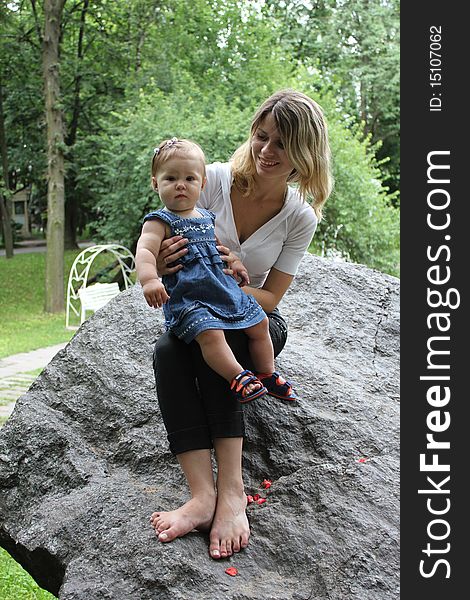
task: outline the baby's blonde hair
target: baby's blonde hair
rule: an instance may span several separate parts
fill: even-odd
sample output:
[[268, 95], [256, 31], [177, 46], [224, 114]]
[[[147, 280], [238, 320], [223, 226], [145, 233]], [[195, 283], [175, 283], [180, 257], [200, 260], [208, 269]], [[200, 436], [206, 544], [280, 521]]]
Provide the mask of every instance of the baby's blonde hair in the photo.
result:
[[254, 116], [251, 125], [250, 138], [236, 150], [231, 159], [234, 182], [246, 197], [254, 190], [256, 169], [251, 149], [252, 138], [261, 123], [270, 112], [273, 116], [288, 159], [294, 167], [287, 180], [288, 183], [296, 183], [302, 199], [312, 199], [312, 205], [319, 220], [322, 216], [322, 208], [331, 192], [333, 185], [333, 178], [331, 172], [331, 156], [326, 123], [320, 106], [309, 97], [302, 93], [291, 89], [277, 91], [263, 103]]
[[203, 177], [205, 178], [206, 174], [205, 164], [206, 162], [205, 156], [203, 151], [199, 144], [191, 140], [185, 139], [179, 139], [175, 137], [173, 138], [162, 141], [154, 150], [151, 166], [151, 175], [153, 179], [158, 172], [159, 169], [172, 157], [176, 155], [187, 154], [192, 151], [196, 153], [200, 157]]

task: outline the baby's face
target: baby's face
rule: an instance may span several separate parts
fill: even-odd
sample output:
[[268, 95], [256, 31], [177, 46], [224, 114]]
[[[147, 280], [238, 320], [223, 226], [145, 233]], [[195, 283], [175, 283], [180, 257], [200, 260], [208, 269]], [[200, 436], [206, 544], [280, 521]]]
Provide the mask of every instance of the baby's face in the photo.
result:
[[186, 211], [194, 208], [205, 183], [204, 172], [204, 165], [199, 155], [195, 152], [186, 152], [183, 154], [176, 154], [167, 160], [160, 168], [153, 180], [154, 185], [164, 205], [170, 210], [176, 212]]

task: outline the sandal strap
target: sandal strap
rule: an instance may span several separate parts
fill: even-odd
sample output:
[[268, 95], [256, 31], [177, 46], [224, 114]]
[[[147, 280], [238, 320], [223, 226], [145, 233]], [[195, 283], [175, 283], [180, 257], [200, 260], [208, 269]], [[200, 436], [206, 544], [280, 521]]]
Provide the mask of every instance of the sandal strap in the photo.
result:
[[255, 383], [260, 381], [254, 376], [251, 377], [248, 377], [245, 381], [238, 383], [232, 382], [231, 388], [233, 391], [234, 387], [236, 392], [242, 390], [243, 395], [245, 395], [246, 391], [246, 386], [253, 382]]
[[272, 373], [267, 373], [257, 374], [257, 375], [261, 382], [265, 379], [270, 378], [274, 378], [276, 382], [279, 378], [283, 380], [284, 383], [280, 384], [282, 385], [286, 385], [292, 388], [292, 384], [278, 373], [276, 371]]
[[244, 370], [235, 376], [233, 380], [238, 381], [245, 376], [254, 376], [253, 372], [249, 370]]
[[[282, 388], [284, 390], [283, 395], [289, 396], [293, 394], [293, 388], [291, 383], [275, 371], [276, 372], [270, 373], [259, 373], [258, 376], [259, 380], [270, 389], [271, 382], [277, 386], [278, 388]], [[279, 378], [283, 383], [278, 383]]]
[[[237, 393], [241, 391], [242, 396], [245, 397], [247, 394], [246, 386], [253, 382], [261, 384], [258, 378], [252, 372], [248, 370], [244, 370], [236, 376], [233, 379], [230, 386], [231, 391], [235, 389]], [[240, 381], [243, 377], [247, 378], [243, 381]]]

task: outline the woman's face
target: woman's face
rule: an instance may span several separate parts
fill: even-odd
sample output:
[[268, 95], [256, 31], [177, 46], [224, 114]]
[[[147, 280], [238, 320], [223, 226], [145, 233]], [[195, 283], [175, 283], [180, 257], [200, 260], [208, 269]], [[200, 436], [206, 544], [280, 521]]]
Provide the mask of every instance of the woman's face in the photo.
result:
[[274, 117], [272, 113], [268, 113], [266, 117], [260, 122], [251, 139], [251, 148], [252, 156], [256, 166], [256, 171], [258, 176], [264, 178], [276, 178], [286, 180], [293, 169], [293, 167], [287, 156], [282, 143], [280, 137]]

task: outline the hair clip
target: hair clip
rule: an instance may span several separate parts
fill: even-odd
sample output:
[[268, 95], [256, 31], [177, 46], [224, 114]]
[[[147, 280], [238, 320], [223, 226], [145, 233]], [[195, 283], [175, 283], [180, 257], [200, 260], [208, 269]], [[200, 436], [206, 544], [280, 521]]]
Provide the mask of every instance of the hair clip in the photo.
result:
[[174, 137], [167, 141], [164, 147], [165, 148], [169, 148], [179, 141], [178, 138]]
[[163, 146], [154, 148], [153, 155], [154, 158], [163, 150], [171, 147], [179, 141], [177, 137], [173, 137], [164, 144]]

